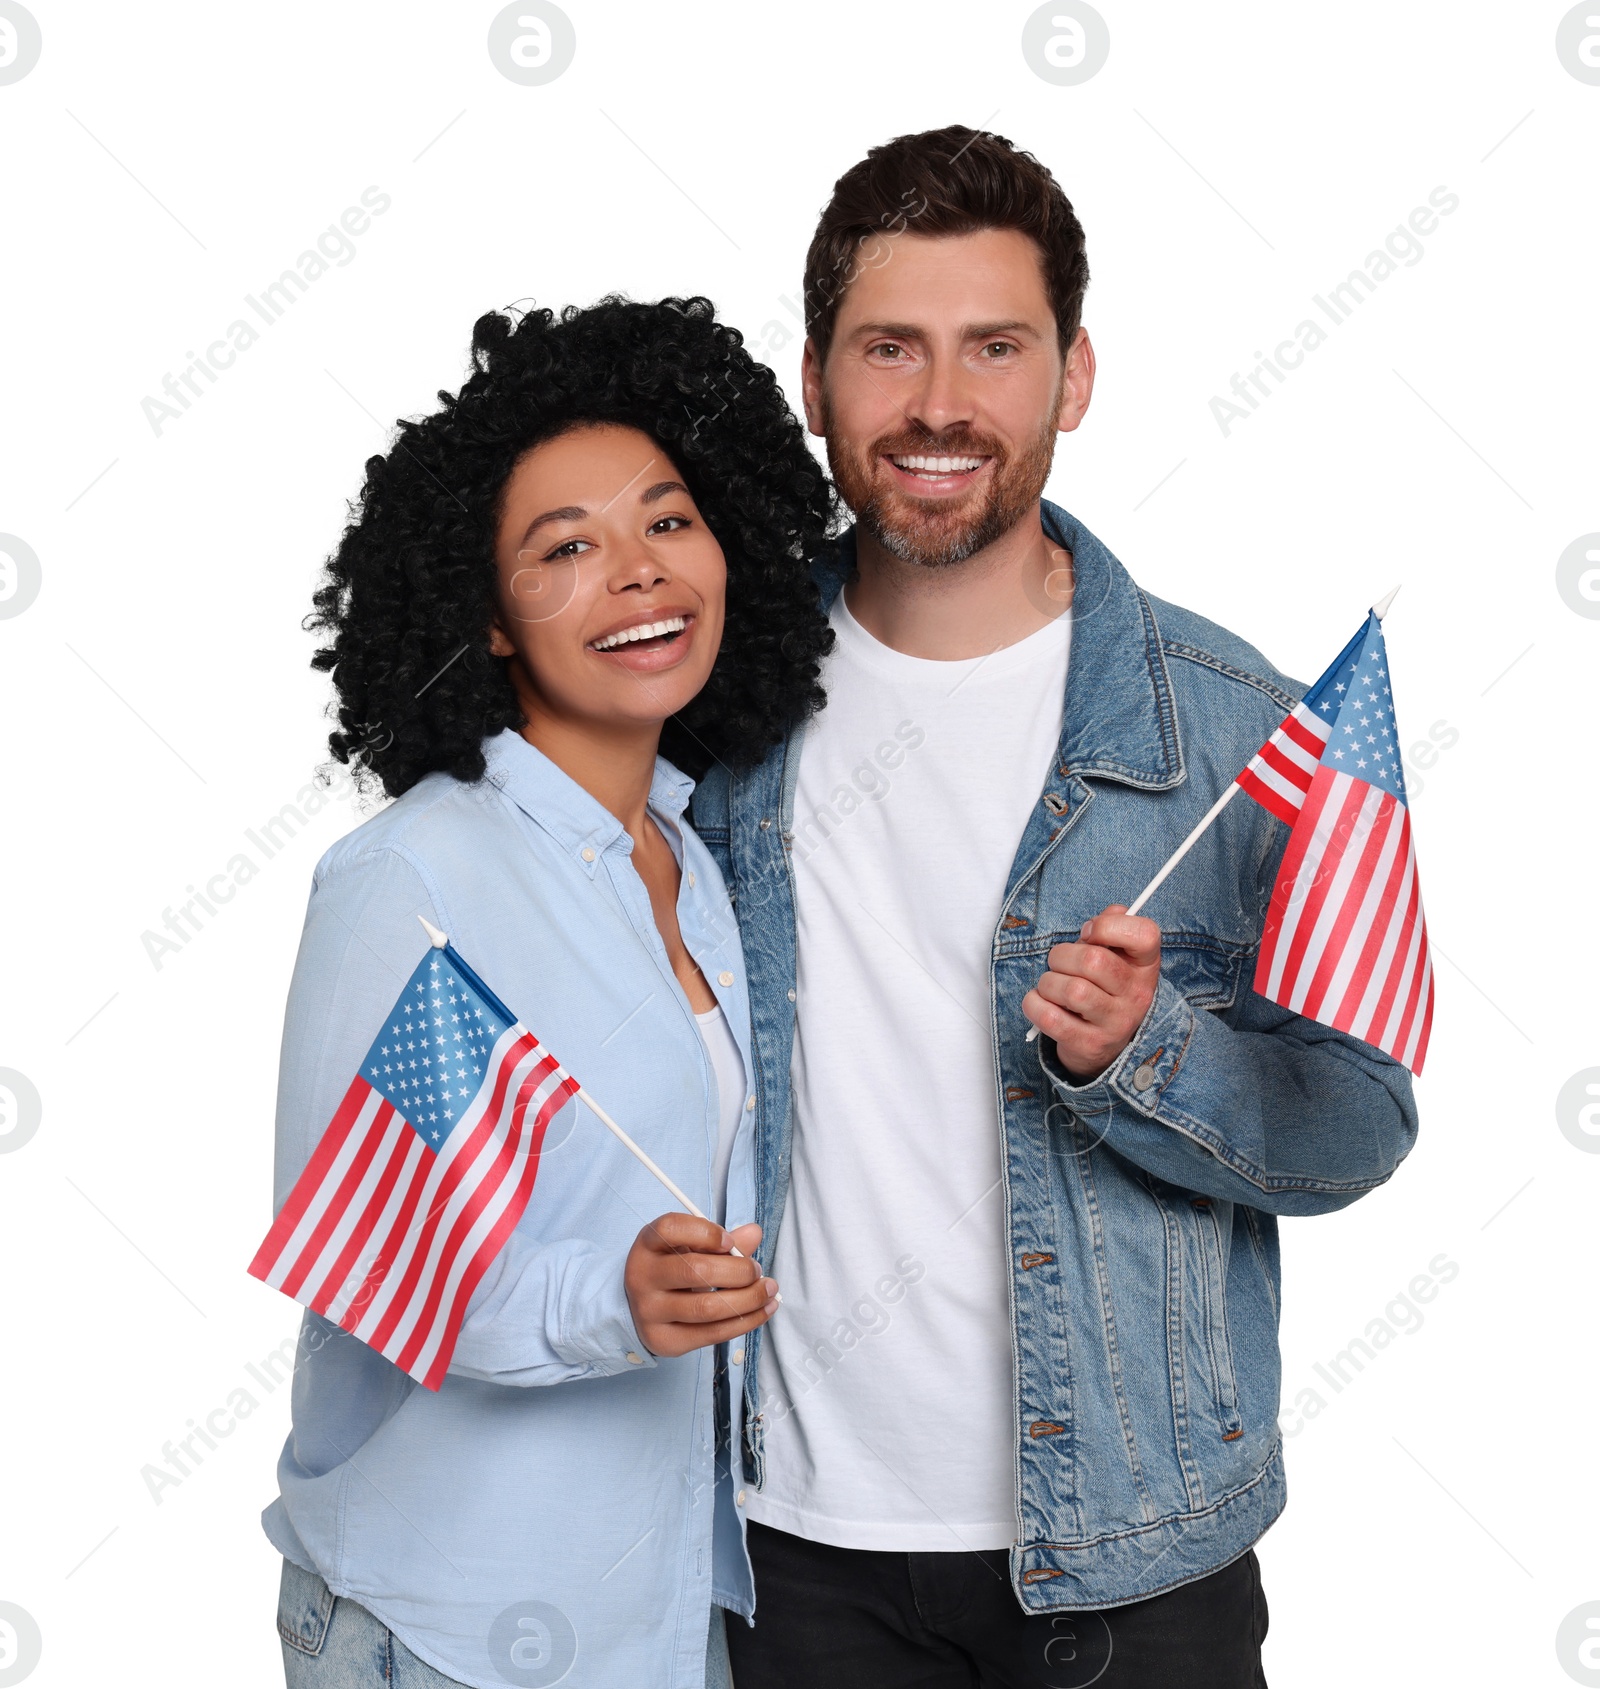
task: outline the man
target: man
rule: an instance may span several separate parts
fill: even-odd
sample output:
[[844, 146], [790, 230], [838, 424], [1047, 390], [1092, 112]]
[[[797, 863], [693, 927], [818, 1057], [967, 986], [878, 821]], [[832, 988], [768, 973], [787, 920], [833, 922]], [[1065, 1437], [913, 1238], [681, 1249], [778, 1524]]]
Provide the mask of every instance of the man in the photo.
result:
[[785, 1303], [768, 1330], [746, 1339], [747, 1434], [739, 1458], [757, 1592], [756, 1623], [728, 1627], [738, 1689], [922, 1685], [1231, 1689], [1260, 1684], [1266, 1613], [1253, 1546], [1282, 1509], [1276, 1217], [1334, 1212], [1388, 1178], [1416, 1136], [1408, 1074], [1375, 1049], [1273, 1005], [1250, 991], [1251, 965], [1287, 829], [1255, 804], [1233, 804], [1150, 901], [1148, 918], [1122, 912], [1304, 690], [1227, 631], [1143, 593], [1082, 523], [1041, 499], [1057, 433], [1076, 429], [1090, 403], [1096, 362], [1079, 314], [1088, 273], [1080, 224], [1050, 173], [1001, 138], [955, 126], [878, 147], [838, 182], [807, 256], [804, 405], [857, 525], [815, 569], [837, 639], [823, 672], [829, 704], [754, 771], [703, 781], [694, 814], [736, 897], [749, 967], [759, 1119], [759, 1216]]

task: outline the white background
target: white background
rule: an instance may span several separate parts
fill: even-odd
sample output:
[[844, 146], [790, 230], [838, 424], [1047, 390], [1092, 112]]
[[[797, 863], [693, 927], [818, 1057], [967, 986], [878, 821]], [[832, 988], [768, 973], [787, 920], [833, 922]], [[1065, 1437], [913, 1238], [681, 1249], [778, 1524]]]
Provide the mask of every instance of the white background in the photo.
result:
[[[287, 1389], [267, 1395], [245, 1370], [295, 1329], [296, 1310], [243, 1272], [269, 1217], [273, 1096], [281, 1010], [314, 860], [359, 814], [335, 801], [158, 970], [140, 940], [308, 782], [323, 753], [325, 688], [298, 622], [369, 453], [461, 376], [473, 318], [505, 303], [707, 292], [797, 394], [802, 251], [833, 180], [874, 141], [953, 120], [996, 129], [1054, 169], [1088, 229], [1099, 384], [1087, 423], [1060, 446], [1050, 491], [1101, 535], [1144, 585], [1233, 627], [1295, 675], [1317, 675], [1377, 595], [1405, 583], [1386, 628], [1407, 742], [1441, 721], [1459, 737], [1411, 787], [1439, 984], [1420, 1145], [1391, 1185], [1338, 1216], [1285, 1223], [1285, 1402], [1312, 1387], [1328, 1404], [1288, 1439], [1291, 1507], [1263, 1543], [1273, 1685], [1564, 1685], [1557, 1626], [1600, 1592], [1594, 1544], [1597, 1139], [1558, 1127], [1557, 1091], [1600, 1058], [1594, 979], [1595, 678], [1600, 626], [1557, 593], [1557, 556], [1597, 528], [1595, 172], [1600, 90], [1566, 71], [1555, 50], [1560, 4], [1104, 4], [1110, 61], [1082, 86], [1047, 84], [1021, 54], [1026, 5], [568, 3], [578, 51], [564, 76], [527, 88], [499, 74], [485, 46], [493, 5], [140, 6], [37, 0], [43, 57], [1, 93], [0, 526], [39, 554], [38, 601], [0, 624], [5, 794], [0, 1066], [23, 1072], [44, 1099], [38, 1132], [0, 1159], [0, 1265], [4, 1286], [0, 1597], [32, 1614], [45, 1639], [36, 1684], [282, 1682], [272, 1618], [278, 1566], [257, 1525], [288, 1419]], [[1441, 186], [1461, 204], [1258, 411], [1223, 434], [1209, 404]], [[211, 341], [372, 184], [393, 204], [263, 338], [158, 435], [140, 402]], [[1424, 1314], [1336, 1395], [1316, 1373], [1442, 1251], [1460, 1268]], [[242, 1385], [261, 1404], [188, 1478], [153, 1501], [140, 1470]]]

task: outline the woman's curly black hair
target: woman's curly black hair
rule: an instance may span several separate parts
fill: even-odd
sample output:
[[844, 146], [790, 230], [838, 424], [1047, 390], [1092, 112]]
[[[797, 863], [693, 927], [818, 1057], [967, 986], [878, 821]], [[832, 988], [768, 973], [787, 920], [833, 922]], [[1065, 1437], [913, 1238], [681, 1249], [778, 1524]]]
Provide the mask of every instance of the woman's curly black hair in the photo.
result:
[[650, 305], [611, 295], [590, 308], [485, 314], [474, 326], [471, 376], [433, 415], [402, 423], [390, 452], [368, 459], [364, 485], [338, 549], [327, 563], [306, 628], [329, 637], [312, 661], [334, 679], [339, 727], [328, 739], [334, 759], [374, 776], [395, 797], [436, 769], [468, 782], [482, 778], [484, 737], [523, 722], [504, 659], [491, 656], [487, 640], [497, 604], [495, 538], [503, 490], [517, 460], [533, 446], [586, 424], [622, 424], [642, 430], [671, 456], [727, 559], [726, 631], [714, 669], [702, 693], [664, 725], [661, 753], [696, 777], [716, 760], [747, 767], [823, 701], [819, 661], [833, 641], [806, 563], [827, 543], [835, 497], [772, 373], [746, 353], [739, 332], [718, 322], [706, 297], [669, 298]]

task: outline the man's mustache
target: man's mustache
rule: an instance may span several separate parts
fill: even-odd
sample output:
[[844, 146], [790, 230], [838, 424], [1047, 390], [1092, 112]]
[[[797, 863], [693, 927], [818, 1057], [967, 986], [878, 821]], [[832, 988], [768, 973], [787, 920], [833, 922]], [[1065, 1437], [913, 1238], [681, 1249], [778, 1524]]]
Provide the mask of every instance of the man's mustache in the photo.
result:
[[1003, 462], [1006, 456], [1005, 448], [993, 438], [965, 431], [942, 434], [911, 433], [886, 436], [874, 442], [870, 449], [872, 457], [916, 455], [954, 456], [983, 456]]

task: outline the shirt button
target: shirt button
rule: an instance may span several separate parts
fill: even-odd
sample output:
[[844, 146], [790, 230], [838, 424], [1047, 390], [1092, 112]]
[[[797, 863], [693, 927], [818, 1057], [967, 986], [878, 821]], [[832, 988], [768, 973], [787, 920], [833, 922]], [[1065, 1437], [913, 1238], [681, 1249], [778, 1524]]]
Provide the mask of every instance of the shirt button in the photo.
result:
[[1148, 1090], [1155, 1081], [1155, 1070], [1147, 1064], [1137, 1068], [1132, 1077], [1133, 1086], [1135, 1090], [1142, 1093]]
[[752, 1095], [747, 1098], [746, 1106], [746, 1111], [753, 1111], [756, 1106], [756, 1097]]
[[687, 875], [687, 882], [690, 888], [694, 888], [696, 884], [696, 877], [694, 871], [690, 870]]
[[741, 1488], [737, 1493], [735, 1500], [737, 1506], [742, 1507], [746, 1504], [746, 1491]]
[[643, 1359], [641, 1355], [634, 1351], [627, 1351], [625, 1358], [630, 1364], [637, 1365], [643, 1365]]
[[733, 1365], [743, 1365], [745, 1351], [742, 1346], [733, 1351], [730, 1358]]
[[586, 862], [593, 862], [596, 854], [592, 847], [584, 846], [581, 852], [582, 860]]
[[731, 986], [734, 981], [734, 976], [732, 972], [724, 970], [718, 976], [718, 980], [719, 984], [726, 988]]

